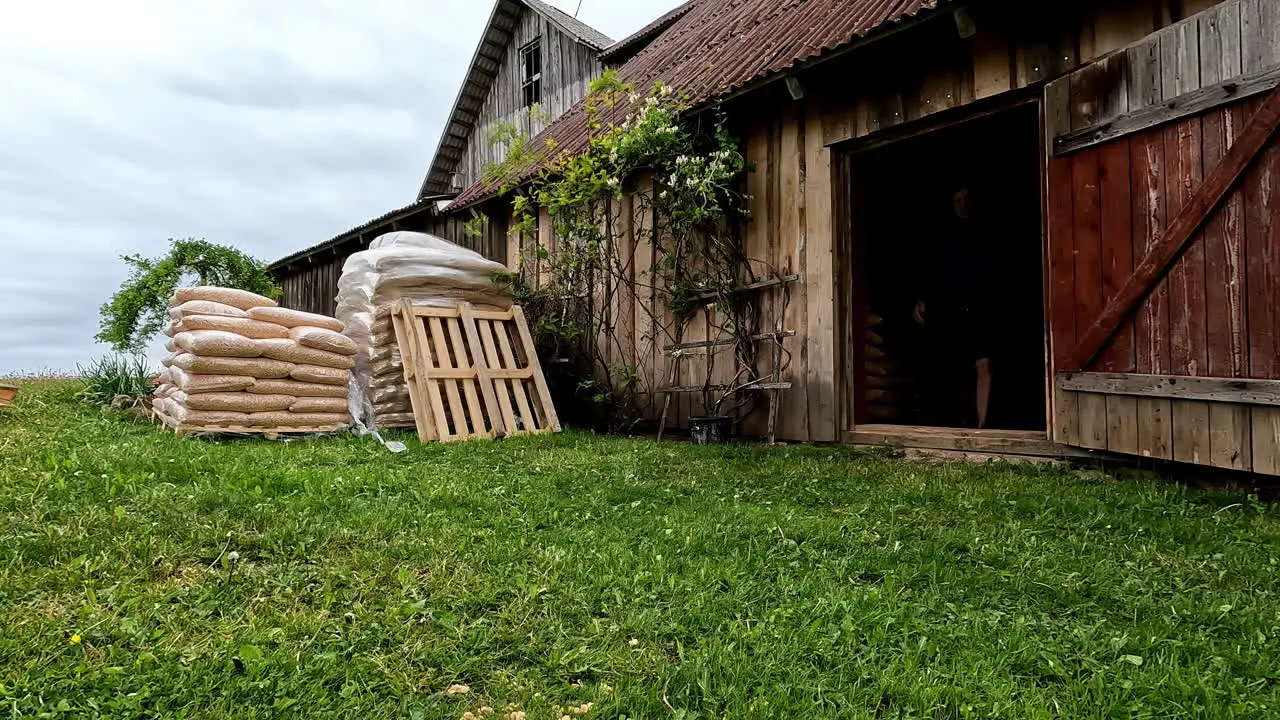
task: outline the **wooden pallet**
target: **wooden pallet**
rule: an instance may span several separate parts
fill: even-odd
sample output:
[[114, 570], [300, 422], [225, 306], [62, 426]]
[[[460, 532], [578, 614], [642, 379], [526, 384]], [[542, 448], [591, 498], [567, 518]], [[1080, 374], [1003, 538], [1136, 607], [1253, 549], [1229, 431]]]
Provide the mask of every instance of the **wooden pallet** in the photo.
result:
[[407, 298], [396, 305], [392, 317], [419, 435], [422, 441], [451, 441], [560, 431], [560, 426], [522, 309], [517, 306], [506, 312], [477, 311], [467, 302], [452, 308], [415, 307]]
[[179, 437], [197, 434], [259, 435], [268, 440], [278, 440], [280, 435], [334, 433], [339, 431], [339, 426], [297, 427], [286, 427], [266, 428], [242, 426], [206, 426], [183, 424], [169, 416], [158, 412], [153, 409], [151, 413], [154, 421], [158, 423], [162, 428], [173, 431]]
[[0, 407], [4, 407], [11, 406], [16, 397], [18, 390], [18, 386], [7, 384], [0, 384]]

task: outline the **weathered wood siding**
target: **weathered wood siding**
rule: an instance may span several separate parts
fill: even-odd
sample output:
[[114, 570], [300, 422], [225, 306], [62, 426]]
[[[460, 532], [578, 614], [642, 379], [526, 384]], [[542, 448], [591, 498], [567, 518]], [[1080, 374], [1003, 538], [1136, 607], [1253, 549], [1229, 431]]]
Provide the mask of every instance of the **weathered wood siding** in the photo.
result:
[[[1240, 137], [1267, 95], [1244, 98], [1188, 114], [1175, 113], [1186, 98], [1232, 80], [1239, 94], [1250, 79], [1280, 68], [1280, 0], [1231, 0], [1048, 85], [1046, 105], [1050, 139], [1081, 138], [1090, 144], [1064, 153], [1062, 142], [1052, 143], [1049, 153], [1049, 317], [1054, 370], [1060, 374], [1056, 396], [1055, 434], [1059, 442], [1158, 458], [1280, 475], [1280, 409], [1244, 393], [1233, 379], [1280, 380], [1280, 142], [1274, 138], [1191, 240], [1170, 271], [1144, 290], [1149, 293], [1090, 364], [1078, 368], [1076, 347], [1147, 254]], [[1220, 386], [1217, 395], [1121, 392], [1099, 387], [1083, 390], [1077, 372], [1117, 374], [1131, 386], [1143, 377], [1177, 386], [1177, 378], [1199, 378], [1188, 386]], [[1145, 127], [1128, 121], [1153, 113], [1168, 113], [1161, 123]], [[1111, 126], [1137, 129], [1111, 137]]]
[[960, 39], [953, 23], [942, 17], [923, 27], [871, 47], [851, 63], [865, 71], [850, 74], [850, 67], [835, 62], [829, 70], [816, 70], [814, 93], [823, 97], [829, 116], [824, 126], [825, 144], [872, 136], [922, 118], [1047, 81], [1103, 55], [1137, 41], [1173, 21], [1217, 4], [1220, 0], [1083, 0], [1072, 3], [1058, 3], [1050, 10], [1039, 3], [1003, 2], [978, 3], [967, 11], [977, 33], [967, 39]]
[[[753, 293], [761, 309], [760, 333], [784, 333], [780, 381], [792, 383], [792, 389], [779, 392], [777, 437], [795, 441], [835, 441], [840, 437], [837, 363], [842, 355], [836, 343], [834, 234], [832, 228], [834, 209], [831, 152], [823, 143], [823, 112], [816, 106], [794, 106], [778, 117], [752, 125], [745, 142], [746, 159], [757, 168], [747, 178], [748, 192], [757, 199], [744, 238], [754, 280], [798, 275], [800, 280]], [[655, 258], [655, 218], [642, 200], [627, 196], [613, 214], [619, 224], [624, 282], [601, 288], [599, 301], [612, 326], [602, 337], [601, 352], [610, 363], [635, 367], [647, 392], [643, 402], [650, 419], [659, 419], [664, 403], [663, 388], [704, 386], [709, 378], [712, 384], [731, 385], [736, 373], [732, 348], [692, 349], [677, 364], [666, 347], [715, 342], [718, 319], [712, 303], [694, 314], [680, 337], [674, 319], [649, 289]], [[537, 259], [537, 245], [555, 254], [550, 219], [543, 212], [536, 237], [510, 238], [508, 266], [522, 271], [533, 283], [545, 282], [547, 267]], [[667, 427], [687, 428], [689, 418], [707, 414], [702, 393], [672, 394]], [[759, 393], [755, 411], [740, 430], [749, 434], [765, 434], [768, 403], [766, 393]], [[759, 342], [757, 369], [762, 374], [773, 373], [771, 340]]]
[[[853, 342], [856, 287], [852, 287], [851, 254], [845, 244], [858, 218], [849, 217], [847, 185], [854, 181], [872, 182], [876, 179], [844, 176], [838, 157], [852, 139], [864, 144], [926, 124], [929, 116], [1022, 89], [1035, 88], [1093, 59], [1138, 40], [1179, 17], [1213, 5], [1215, 1], [1128, 0], [1124, 2], [1082, 2], [1041, 17], [1040, 6], [1012, 13], [991, 9], [973, 12], [977, 34], [962, 40], [946, 16], [799, 75], [806, 97], [793, 102], [777, 84], [725, 107], [755, 169], [746, 180], [753, 218], [744, 239], [755, 270], [800, 275], [800, 282], [760, 294], [764, 331], [795, 332], [784, 340], [784, 379], [794, 385], [781, 393], [777, 437], [793, 441], [838, 441], [852, 425], [855, 414]], [[676, 375], [671, 375], [672, 360], [662, 348], [671, 344], [670, 318], [654, 323], [646, 312], [619, 313], [633, 327], [635, 343], [617, 352], [634, 360], [648, 389], [701, 385], [709, 371], [714, 383], [732, 378], [732, 366], [724, 358], [686, 357]], [[652, 266], [653, 219], [636, 208], [624, 240], [632, 250], [630, 272], [639, 278]], [[511, 238], [507, 263], [515, 269], [524, 258], [526, 273], [540, 273], [532, 250], [538, 243], [550, 247], [550, 221], [542, 219], [537, 237]], [[688, 418], [705, 412], [700, 395], [690, 394], [673, 399], [671, 425], [684, 428]], [[688, 344], [710, 339], [705, 321], [691, 321], [681, 342]], [[749, 434], [764, 433], [764, 402], [740, 429]], [[634, 300], [607, 292], [610, 302], [653, 307], [642, 285]], [[654, 418], [662, 410], [661, 396], [654, 394], [647, 403]], [[761, 352], [761, 371], [769, 373], [768, 352]]]
[[[506, 48], [506, 56], [491, 87], [456, 171], [464, 176], [464, 188], [479, 180], [487, 164], [501, 162], [506, 152], [506, 147], [490, 143], [494, 129], [502, 122], [512, 123], [530, 137], [541, 131], [550, 121], [560, 117], [586, 95], [589, 83], [603, 72], [603, 67], [598, 58], [598, 51], [579, 43], [537, 13], [524, 8]], [[523, 104], [520, 49], [539, 37], [542, 43], [542, 101], [534, 113]]]

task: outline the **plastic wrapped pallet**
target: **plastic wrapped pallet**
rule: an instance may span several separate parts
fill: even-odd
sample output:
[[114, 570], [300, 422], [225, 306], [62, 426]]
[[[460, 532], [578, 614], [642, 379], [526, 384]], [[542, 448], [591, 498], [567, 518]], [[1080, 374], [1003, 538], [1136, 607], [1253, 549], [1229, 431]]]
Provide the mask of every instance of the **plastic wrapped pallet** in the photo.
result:
[[278, 431], [332, 429], [348, 424], [347, 399], [354, 342], [336, 332], [343, 326], [337, 319], [279, 308], [272, 300], [243, 291], [209, 287], [179, 289], [171, 303], [173, 354], [168, 358], [151, 406], [158, 416], [179, 431], [274, 432]]
[[[512, 305], [511, 287], [498, 279], [507, 270], [503, 265], [443, 239], [422, 233], [396, 232], [377, 237], [366, 251], [353, 254], [346, 262], [338, 284], [337, 317], [345, 326], [344, 334], [356, 345], [350, 403], [357, 430], [363, 431], [380, 427], [411, 427], [413, 423], [410, 401], [390, 316], [391, 308], [403, 298], [416, 305], [432, 307], [454, 307], [460, 302], [470, 302], [479, 309], [506, 310]], [[374, 404], [371, 391], [395, 388], [394, 392], [380, 394], [381, 401]]]

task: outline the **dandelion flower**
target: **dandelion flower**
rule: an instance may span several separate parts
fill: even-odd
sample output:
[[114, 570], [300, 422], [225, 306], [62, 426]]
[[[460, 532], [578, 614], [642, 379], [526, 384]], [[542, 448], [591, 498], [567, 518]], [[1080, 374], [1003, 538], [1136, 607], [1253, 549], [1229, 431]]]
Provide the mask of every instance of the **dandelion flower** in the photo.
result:
[[78, 645], [82, 643], [82, 637], [78, 634], [72, 634], [69, 639], [69, 643], [73, 645]]
[[240, 558], [238, 551], [232, 551], [227, 554], [227, 558], [229, 562], [234, 563], [238, 562]]

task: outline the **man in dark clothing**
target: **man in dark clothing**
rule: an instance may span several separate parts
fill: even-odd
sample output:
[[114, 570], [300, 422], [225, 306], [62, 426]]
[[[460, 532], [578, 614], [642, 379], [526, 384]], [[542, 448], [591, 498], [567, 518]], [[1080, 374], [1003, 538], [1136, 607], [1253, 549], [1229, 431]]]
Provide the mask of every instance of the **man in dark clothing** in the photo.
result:
[[967, 188], [960, 188], [953, 197], [953, 219], [944, 233], [940, 252], [936, 254], [925, 296], [917, 302], [913, 314], [916, 323], [930, 329], [930, 335], [939, 346], [937, 358], [948, 370], [935, 379], [943, 394], [961, 393], [977, 401], [975, 405], [965, 399], [957, 403], [959, 412], [967, 417], [967, 407], [976, 410], [976, 426], [981, 429], [986, 425], [991, 396], [995, 309], [993, 300], [996, 280], [988, 250], [989, 242], [972, 218], [971, 198]]

